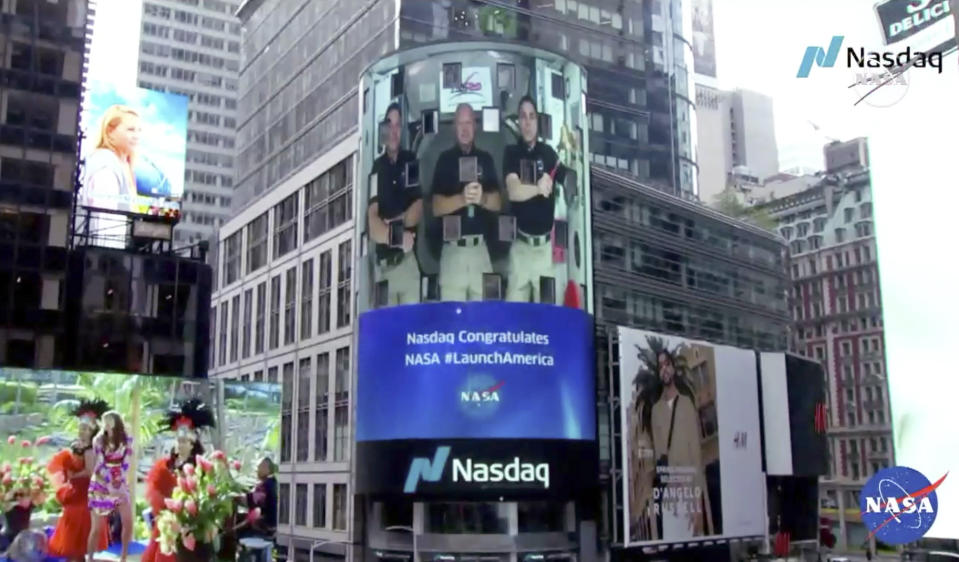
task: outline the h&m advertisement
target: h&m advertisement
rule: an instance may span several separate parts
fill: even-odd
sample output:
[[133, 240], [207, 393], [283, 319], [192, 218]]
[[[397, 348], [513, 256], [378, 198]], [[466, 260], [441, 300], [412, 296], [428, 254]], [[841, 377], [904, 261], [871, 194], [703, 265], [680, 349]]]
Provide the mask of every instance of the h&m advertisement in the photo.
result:
[[639, 330], [619, 328], [623, 445], [625, 543], [630, 546], [701, 539], [763, 535], [764, 504], [756, 359], [753, 352]]
[[357, 486], [360, 493], [410, 493], [445, 496], [483, 492], [550, 495], [560, 490], [582, 487], [596, 480], [596, 417], [592, 320], [585, 311], [548, 305], [494, 302], [440, 303], [389, 308], [366, 312], [360, 318], [357, 371], [356, 437], [357, 441]]

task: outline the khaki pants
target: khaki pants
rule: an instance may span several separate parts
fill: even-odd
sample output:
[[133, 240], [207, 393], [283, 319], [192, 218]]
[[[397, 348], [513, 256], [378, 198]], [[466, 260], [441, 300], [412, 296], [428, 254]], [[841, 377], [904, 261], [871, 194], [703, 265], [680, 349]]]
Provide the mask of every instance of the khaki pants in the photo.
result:
[[554, 267], [552, 257], [552, 244], [548, 241], [544, 244], [537, 246], [532, 245], [518, 238], [511, 245], [509, 257], [509, 277], [505, 300], [516, 302], [540, 302], [540, 277], [555, 277]]
[[462, 247], [456, 243], [447, 243], [443, 246], [440, 262], [440, 275], [439, 280], [441, 301], [459, 301], [482, 300], [483, 296], [483, 274], [493, 272], [488, 250], [485, 241], [480, 238], [478, 244], [472, 245], [476, 237], [470, 236], [463, 238], [471, 244]]
[[421, 277], [419, 267], [414, 252], [407, 252], [398, 264], [390, 266], [381, 266], [376, 268], [376, 282], [386, 281], [388, 296], [387, 305], [391, 306], [405, 304], [412, 304], [420, 302], [421, 286]]

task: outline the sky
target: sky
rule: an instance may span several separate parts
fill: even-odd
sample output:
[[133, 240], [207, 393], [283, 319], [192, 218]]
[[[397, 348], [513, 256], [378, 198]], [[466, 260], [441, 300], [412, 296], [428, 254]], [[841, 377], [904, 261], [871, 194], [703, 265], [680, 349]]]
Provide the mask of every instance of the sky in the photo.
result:
[[[933, 481], [949, 470], [959, 473], [959, 436], [955, 403], [959, 387], [950, 354], [959, 339], [956, 322], [959, 317], [959, 267], [952, 236], [959, 217], [959, 176], [956, 172], [959, 141], [959, 60], [955, 53], [943, 61], [943, 74], [929, 69], [911, 69], [906, 78], [909, 87], [898, 103], [888, 107], [852, 106], [859, 96], [846, 87], [855, 80], [842, 55], [833, 69], [814, 67], [808, 79], [795, 78], [806, 45], [827, 46], [832, 35], [845, 35], [844, 47], [853, 45], [881, 49], [880, 29], [870, 0], [805, 0], [796, 3], [779, 0], [714, 0], [717, 65], [721, 88], [749, 88], [773, 97], [779, 148], [813, 134], [809, 122], [819, 125], [824, 145], [829, 137], [845, 140], [862, 136], [868, 138], [884, 319], [887, 370], [896, 431], [905, 417], [912, 417], [910, 437], [896, 452], [897, 464], [912, 465]], [[959, 478], [940, 487], [941, 512], [929, 536], [959, 537]], [[900, 96], [885, 95], [884, 103]]]

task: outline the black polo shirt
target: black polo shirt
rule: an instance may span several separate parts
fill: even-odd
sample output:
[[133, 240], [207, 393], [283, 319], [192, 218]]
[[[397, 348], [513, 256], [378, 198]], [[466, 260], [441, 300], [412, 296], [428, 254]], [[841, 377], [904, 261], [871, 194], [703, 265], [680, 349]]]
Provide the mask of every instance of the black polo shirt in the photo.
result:
[[[432, 193], [437, 195], [452, 196], [461, 194], [468, 182], [459, 182], [459, 159], [463, 157], [476, 156], [479, 175], [478, 181], [481, 185], [483, 193], [495, 193], [499, 191], [499, 183], [494, 162], [490, 154], [474, 146], [469, 152], [465, 152], [457, 145], [441, 153], [437, 161], [433, 177], [433, 186]], [[488, 235], [492, 213], [480, 205], [474, 205], [473, 217], [469, 218], [469, 206], [465, 206], [449, 216], [461, 216], [461, 235]]]
[[[397, 218], [408, 209], [414, 203], [422, 198], [422, 191], [420, 187], [405, 187], [405, 179], [404, 175], [406, 164], [417, 159], [413, 152], [402, 149], [398, 152], [396, 162], [391, 161], [385, 153], [375, 160], [371, 172], [377, 176], [377, 194], [370, 199], [370, 204], [378, 203], [378, 216], [385, 221]], [[377, 259], [386, 259], [403, 254], [402, 248], [391, 248], [385, 244], [377, 244], [375, 249]], [[416, 230], [407, 228], [411, 231]]]
[[[551, 231], [554, 222], [556, 189], [554, 188], [548, 197], [539, 194], [525, 201], [511, 201], [511, 208], [516, 220], [517, 229], [526, 234], [535, 236], [547, 234]], [[534, 165], [535, 177], [537, 181], [545, 173], [549, 174], [558, 163], [558, 157], [555, 151], [547, 144], [539, 142], [532, 147], [524, 143], [509, 146], [505, 149], [504, 158], [504, 177], [513, 172], [522, 179], [520, 171], [522, 160], [532, 161]], [[565, 169], [561, 164], [554, 178], [554, 182], [561, 182], [564, 175]]]

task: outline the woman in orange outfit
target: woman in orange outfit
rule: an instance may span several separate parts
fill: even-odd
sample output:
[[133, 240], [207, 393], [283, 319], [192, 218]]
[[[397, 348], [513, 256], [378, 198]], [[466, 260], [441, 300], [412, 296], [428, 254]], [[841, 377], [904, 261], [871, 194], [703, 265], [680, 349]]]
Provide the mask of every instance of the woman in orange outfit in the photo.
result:
[[171, 497], [183, 465], [196, 463], [196, 456], [205, 453], [200, 440], [199, 430], [204, 427], [215, 427], [213, 412], [200, 400], [192, 399], [167, 413], [166, 429], [176, 433], [176, 444], [170, 452], [159, 459], [154, 465], [147, 477], [146, 498], [150, 505], [153, 516], [153, 526], [148, 546], [142, 557], [140, 562], [176, 562], [176, 555], [166, 556], [159, 550], [157, 521], [161, 512], [166, 509], [165, 500]]
[[[90, 401], [83, 400], [72, 413], [78, 420], [78, 439], [71, 447], [56, 454], [48, 464], [47, 470], [58, 485], [56, 496], [63, 509], [52, 537], [49, 543], [49, 553], [53, 556], [66, 558], [71, 561], [81, 561], [85, 558], [92, 525], [92, 518], [88, 505], [88, 494], [94, 463], [92, 440], [99, 430], [99, 422], [102, 415], [111, 408], [104, 400], [97, 399]], [[109, 545], [108, 525], [101, 525], [102, 531], [96, 545], [99, 550], [105, 550]]]

